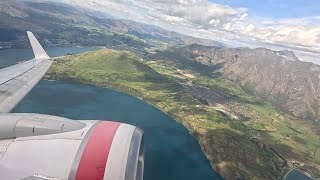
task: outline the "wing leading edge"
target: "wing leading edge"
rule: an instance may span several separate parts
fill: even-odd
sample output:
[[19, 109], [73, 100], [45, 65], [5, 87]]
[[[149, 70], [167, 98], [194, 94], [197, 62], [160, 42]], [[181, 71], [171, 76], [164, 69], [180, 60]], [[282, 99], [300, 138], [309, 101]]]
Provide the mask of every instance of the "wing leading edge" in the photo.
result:
[[8, 67], [0, 70], [0, 113], [10, 112], [22, 99], [41, 79], [50, 67], [52, 63], [49, 56], [46, 53], [32, 32], [27, 32], [34, 54], [35, 58], [31, 60]]

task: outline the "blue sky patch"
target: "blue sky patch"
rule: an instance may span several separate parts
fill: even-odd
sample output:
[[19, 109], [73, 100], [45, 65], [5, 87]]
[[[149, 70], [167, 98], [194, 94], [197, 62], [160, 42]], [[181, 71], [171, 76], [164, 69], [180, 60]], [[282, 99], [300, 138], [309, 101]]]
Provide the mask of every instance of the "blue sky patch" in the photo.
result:
[[211, 2], [229, 5], [229, 6], [234, 7], [241, 7], [248, 8], [249, 15], [258, 16], [276, 18], [295, 18], [313, 16], [320, 16], [320, 0], [210, 0]]

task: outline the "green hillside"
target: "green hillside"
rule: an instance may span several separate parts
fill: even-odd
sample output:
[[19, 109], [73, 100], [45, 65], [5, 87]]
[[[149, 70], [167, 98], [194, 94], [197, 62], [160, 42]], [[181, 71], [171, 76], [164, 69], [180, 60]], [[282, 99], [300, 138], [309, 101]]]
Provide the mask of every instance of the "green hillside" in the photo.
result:
[[[144, 62], [130, 52], [105, 49], [103, 50], [58, 58], [45, 77], [51, 79], [82, 82], [115, 89], [144, 99], [170, 115], [189, 129], [192, 134], [199, 140], [203, 151], [211, 162], [213, 168], [227, 178], [241, 177], [247, 179], [280, 179], [288, 169], [288, 161], [283, 159], [277, 152], [285, 152], [291, 150], [290, 158], [302, 157], [301, 154], [311, 154], [316, 146], [312, 141], [316, 138], [313, 133], [293, 135], [295, 125], [287, 126], [285, 120], [280, 124], [272, 123], [274, 119], [285, 119], [290, 117], [279, 112], [267, 104], [251, 103], [256, 101], [237, 86], [226, 80], [220, 79], [212, 79], [195, 73], [190, 70], [181, 70], [160, 64], [154, 61]], [[206, 105], [188, 91], [184, 85], [189, 84], [206, 85], [222, 96], [228, 97], [228, 103], [238, 102], [235, 106], [240, 108], [247, 115], [236, 118], [230, 113], [215, 107]], [[282, 144], [279, 139], [286, 135], [290, 136]], [[296, 147], [298, 142], [306, 144], [305, 148]], [[315, 158], [318, 162], [320, 158], [318, 154]], [[254, 122], [254, 118], [261, 118]]]

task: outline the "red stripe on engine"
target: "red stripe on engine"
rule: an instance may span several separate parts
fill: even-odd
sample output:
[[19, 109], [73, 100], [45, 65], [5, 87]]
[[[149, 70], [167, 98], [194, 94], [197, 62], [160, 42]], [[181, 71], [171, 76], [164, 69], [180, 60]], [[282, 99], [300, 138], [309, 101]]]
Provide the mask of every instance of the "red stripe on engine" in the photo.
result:
[[90, 136], [80, 160], [76, 175], [76, 180], [103, 180], [106, 164], [113, 139], [116, 132], [121, 123], [115, 122], [110, 122], [106, 121], [99, 124], [95, 128]]

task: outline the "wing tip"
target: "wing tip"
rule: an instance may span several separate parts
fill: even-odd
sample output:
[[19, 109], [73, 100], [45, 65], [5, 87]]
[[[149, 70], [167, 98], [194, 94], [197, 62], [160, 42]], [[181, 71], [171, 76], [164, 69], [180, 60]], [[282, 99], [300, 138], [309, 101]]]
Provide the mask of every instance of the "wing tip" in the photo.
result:
[[50, 59], [50, 58], [45, 51], [35, 36], [31, 31], [27, 31], [27, 33], [32, 49], [34, 53], [35, 59]]

